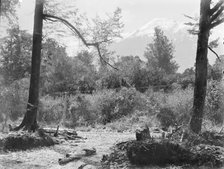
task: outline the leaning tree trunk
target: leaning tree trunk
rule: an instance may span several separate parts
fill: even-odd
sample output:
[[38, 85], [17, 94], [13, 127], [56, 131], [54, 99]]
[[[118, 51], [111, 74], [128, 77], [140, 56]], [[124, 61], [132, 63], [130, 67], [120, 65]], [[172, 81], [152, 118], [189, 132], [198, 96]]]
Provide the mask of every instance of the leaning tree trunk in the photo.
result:
[[198, 39], [197, 43], [196, 64], [196, 73], [195, 80], [194, 95], [193, 112], [192, 117], [190, 123], [190, 128], [193, 132], [198, 133], [201, 131], [203, 115], [205, 101], [207, 84], [207, 65], [208, 61], [207, 56], [208, 51], [209, 29], [209, 21], [210, 1], [212, 0], [201, 0], [200, 18], [199, 29]]
[[37, 121], [37, 114], [39, 98], [39, 84], [40, 74], [41, 54], [41, 45], [42, 37], [43, 17], [43, 0], [36, 0], [35, 13], [34, 19], [33, 40], [32, 56], [31, 71], [30, 85], [29, 92], [29, 97], [27, 106], [27, 110], [22, 122], [19, 126], [15, 128], [15, 130], [19, 130], [19, 129], [23, 128], [30, 131], [34, 131], [38, 128]]

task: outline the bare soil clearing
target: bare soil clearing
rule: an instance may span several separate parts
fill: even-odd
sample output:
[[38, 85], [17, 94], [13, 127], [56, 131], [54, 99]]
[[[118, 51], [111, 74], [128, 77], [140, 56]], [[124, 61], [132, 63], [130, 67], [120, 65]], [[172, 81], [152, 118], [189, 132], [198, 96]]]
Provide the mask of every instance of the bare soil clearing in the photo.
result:
[[[82, 168], [100, 168], [100, 162], [104, 154], [110, 154], [110, 148], [116, 143], [129, 140], [133, 140], [135, 138], [135, 134], [129, 132], [125, 133], [121, 133], [104, 130], [93, 130], [88, 132], [78, 131], [78, 135], [87, 139], [83, 139], [71, 140], [65, 141], [61, 144], [50, 147], [44, 147], [31, 150], [14, 152], [4, 153], [0, 153], [0, 168], [3, 169], [28, 169], [32, 168], [45, 169], [71, 169], [78, 168], [83, 165], [87, 165]], [[90, 149], [94, 147], [96, 150], [96, 155], [88, 157], [85, 157], [80, 160], [74, 161], [62, 166], [58, 164], [58, 159], [64, 158], [66, 154], [70, 153], [71, 154], [79, 153], [83, 149]], [[0, 136], [1, 137], [4, 135]]]

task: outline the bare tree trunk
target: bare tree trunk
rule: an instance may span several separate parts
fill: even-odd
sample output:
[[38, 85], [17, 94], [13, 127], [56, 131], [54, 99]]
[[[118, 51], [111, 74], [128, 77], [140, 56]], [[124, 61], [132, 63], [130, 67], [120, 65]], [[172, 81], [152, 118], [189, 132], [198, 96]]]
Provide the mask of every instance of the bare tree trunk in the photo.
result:
[[190, 128], [193, 132], [198, 133], [201, 131], [204, 107], [206, 94], [207, 82], [207, 65], [208, 61], [207, 57], [208, 49], [209, 31], [210, 31], [209, 27], [210, 17], [209, 13], [211, 0], [201, 0], [201, 5], [200, 14], [201, 16], [199, 26], [199, 31], [197, 44], [196, 65], [196, 71], [195, 82], [194, 95], [193, 112], [192, 117], [190, 123]]
[[31, 131], [35, 131], [38, 127], [37, 122], [37, 114], [39, 99], [39, 83], [40, 75], [41, 55], [41, 45], [42, 37], [43, 17], [43, 0], [36, 0], [35, 13], [34, 20], [33, 41], [32, 55], [31, 72], [30, 84], [29, 93], [29, 97], [27, 107], [27, 111], [21, 124], [13, 130], [18, 130], [24, 127], [24, 129]]

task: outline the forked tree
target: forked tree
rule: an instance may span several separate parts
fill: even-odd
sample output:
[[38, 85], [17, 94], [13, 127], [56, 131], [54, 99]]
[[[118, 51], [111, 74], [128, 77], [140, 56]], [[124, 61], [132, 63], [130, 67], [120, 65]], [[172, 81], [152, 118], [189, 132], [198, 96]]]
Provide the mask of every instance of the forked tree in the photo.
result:
[[213, 28], [219, 25], [224, 22], [223, 9], [224, 11], [224, 0], [219, 0], [216, 4], [212, 3], [212, 0], [201, 0], [200, 5], [200, 19], [199, 24], [198, 39], [197, 44], [196, 61], [195, 82], [194, 93], [193, 112], [192, 117], [190, 123], [190, 128], [193, 132], [198, 133], [201, 131], [203, 118], [206, 93], [207, 83], [207, 70], [208, 60], [207, 55], [209, 47], [208, 44], [210, 32]]

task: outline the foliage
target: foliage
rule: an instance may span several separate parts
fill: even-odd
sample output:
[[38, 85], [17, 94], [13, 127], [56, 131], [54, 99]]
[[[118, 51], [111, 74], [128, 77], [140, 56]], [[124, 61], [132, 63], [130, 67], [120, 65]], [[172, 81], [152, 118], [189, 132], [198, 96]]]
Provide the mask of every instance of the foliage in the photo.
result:
[[31, 67], [30, 65], [31, 61], [32, 37], [30, 34], [25, 31], [20, 30], [18, 26], [16, 26], [8, 30], [8, 36], [4, 38], [3, 37], [3, 42], [1, 46], [1, 71], [4, 77], [6, 85], [7, 84], [9, 84], [16, 80], [22, 79], [23, 78], [27, 76], [30, 72]]
[[63, 97], [59, 98], [59, 97], [54, 99], [54, 98], [49, 96], [45, 96], [40, 99], [39, 107], [38, 120], [48, 124], [53, 123], [60, 124], [58, 123], [62, 121], [62, 119], [65, 109], [64, 104], [65, 101]]
[[108, 71], [108, 72], [103, 75], [105, 76], [102, 76], [100, 80], [101, 80], [101, 86], [102, 88], [113, 89], [117, 89], [121, 87], [121, 76], [118, 72], [114, 71]]
[[[179, 89], [169, 93], [159, 92], [153, 92], [153, 90], [149, 90], [145, 93], [140, 93], [134, 88], [123, 88], [119, 91], [111, 90], [100, 90], [95, 92], [91, 95], [87, 94], [78, 94], [75, 96], [71, 95], [56, 97], [46, 96], [41, 98], [41, 102], [39, 120], [46, 123], [60, 123], [70, 127], [91, 125], [98, 124], [107, 124], [108, 127], [120, 131], [129, 129], [134, 130], [140, 125], [145, 124], [152, 126], [158, 125], [158, 120], [162, 126], [166, 128], [171, 125], [184, 125], [189, 123], [191, 110], [193, 99], [193, 92], [191, 87], [184, 90]], [[156, 118], [159, 117], [160, 121]]]
[[176, 121], [176, 117], [175, 117], [174, 113], [171, 108], [167, 107], [162, 107], [164, 108], [161, 108], [159, 113], [157, 115], [158, 120], [160, 121], [161, 125], [164, 130], [167, 130], [169, 126], [174, 125], [175, 125]]
[[188, 68], [182, 73], [178, 82], [181, 86], [182, 89], [185, 89], [189, 87], [194, 86], [195, 75], [195, 71], [193, 67], [189, 68]]
[[78, 95], [73, 99], [69, 108], [69, 110], [71, 114], [71, 119], [72, 123], [71, 126], [86, 125], [84, 126], [94, 123], [94, 122], [96, 118], [96, 113], [91, 107], [90, 101], [85, 98], [86, 97], [82, 95]]
[[122, 58], [121, 56], [115, 64], [116, 67], [119, 68], [120, 72], [119, 72], [121, 75], [123, 79], [127, 80], [127, 81], [130, 85], [135, 87], [138, 91], [143, 92], [147, 90], [148, 86], [148, 81], [147, 70], [145, 66], [145, 62], [141, 60], [138, 56], [123, 56]]
[[190, 117], [192, 109], [193, 99], [193, 92], [192, 88], [188, 88], [184, 90], [183, 91], [181, 88], [177, 89], [176, 89], [171, 92], [167, 93], [161, 92], [151, 92], [147, 93], [147, 95], [150, 99], [151, 104], [150, 108], [153, 104], [155, 108], [156, 105], [156, 110], [154, 107], [154, 112], [158, 112], [156, 114], [162, 126], [166, 128], [169, 126], [173, 126], [176, 124], [175, 123], [179, 126], [188, 124]]
[[44, 42], [43, 47], [43, 61], [41, 69], [41, 84], [42, 90], [46, 93], [63, 92], [68, 91], [69, 87], [72, 91], [73, 83], [73, 76], [72, 63], [71, 58], [68, 57], [64, 47], [59, 45], [54, 39], [48, 39]]
[[26, 110], [26, 106], [28, 95], [28, 83], [29, 85], [28, 79], [20, 79], [22, 80], [15, 81], [10, 85], [6, 87], [7, 86], [1, 86], [0, 101], [0, 110], [1, 108], [0, 114], [1, 118], [7, 118], [13, 121], [17, 120], [20, 117], [24, 114]]
[[131, 114], [135, 111], [133, 110], [142, 110], [147, 104], [147, 100], [143, 97], [140, 96], [142, 95], [133, 88], [128, 88], [130, 89], [124, 88], [123, 88], [118, 92], [110, 92], [106, 93], [100, 98], [98, 108], [100, 112], [101, 120], [104, 124], [111, 122], [124, 116], [128, 116], [126, 115]]
[[16, 10], [15, 8], [16, 6], [19, 2], [19, 0], [1, 0], [0, 3], [0, 10], [1, 8], [0, 12], [0, 16], [2, 16], [8, 18], [10, 20], [13, 18], [11, 17], [15, 17]]
[[224, 88], [223, 84], [217, 81], [210, 81], [209, 85], [208, 85], [206, 101], [206, 114], [207, 118], [213, 122], [215, 124], [223, 124], [224, 116], [223, 112], [224, 110], [223, 97], [224, 99]]
[[214, 64], [211, 69], [212, 69], [211, 72], [211, 76], [212, 80], [220, 81], [222, 79], [223, 73], [223, 61], [224, 63], [223, 58], [223, 56], [220, 56], [221, 61], [217, 59], [216, 60]]
[[178, 68], [178, 67], [177, 63], [173, 60], [174, 56], [173, 55], [174, 48], [172, 42], [170, 42], [166, 35], [165, 36], [163, 31], [158, 27], [157, 27], [153, 30], [155, 31], [154, 36], [153, 42], [148, 44], [144, 56], [147, 58], [148, 62], [147, 61], [148, 66], [156, 69], [160, 69], [166, 73], [164, 74], [172, 74], [176, 72]]

